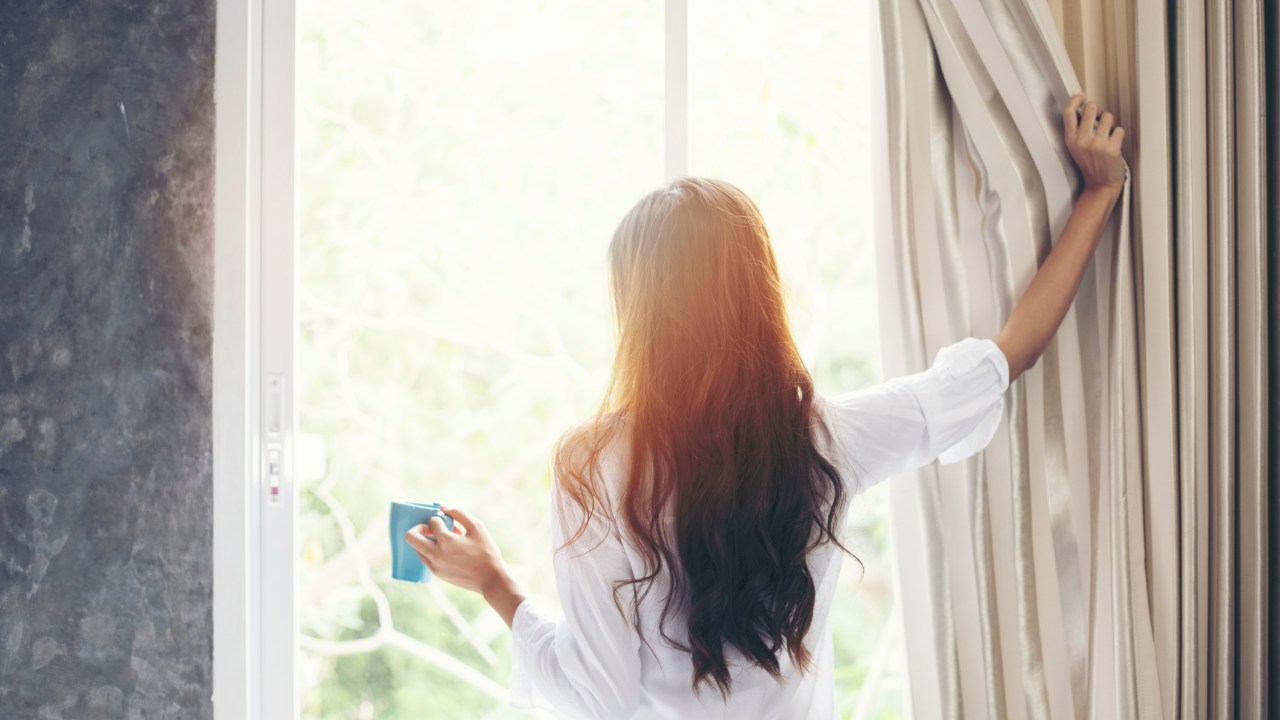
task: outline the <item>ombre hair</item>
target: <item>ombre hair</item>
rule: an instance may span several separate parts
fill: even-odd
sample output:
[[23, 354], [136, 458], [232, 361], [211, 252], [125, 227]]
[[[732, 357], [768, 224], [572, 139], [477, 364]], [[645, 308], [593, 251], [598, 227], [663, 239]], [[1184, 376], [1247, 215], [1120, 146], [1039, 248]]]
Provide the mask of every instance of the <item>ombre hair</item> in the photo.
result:
[[[578, 540], [595, 517], [622, 533], [643, 557], [645, 575], [615, 584], [614, 600], [625, 587], [633, 592], [632, 624], [639, 625], [638, 607], [665, 566], [671, 578], [660, 621], [661, 638], [692, 655], [692, 688], [698, 693], [705, 682], [727, 697], [732, 681], [725, 648], [730, 647], [774, 677], [781, 677], [780, 655], [785, 652], [800, 671], [808, 670], [811, 654], [804, 641], [813, 620], [816, 590], [806, 556], [825, 542], [840, 545], [836, 530], [845, 492], [837, 470], [816, 448], [815, 390], [789, 330], [774, 252], [760, 211], [742, 191], [726, 182], [683, 177], [644, 196], [620, 222], [609, 248], [613, 300], [620, 337], [611, 378], [599, 416], [560, 439], [554, 463], [562, 489], [583, 511], [585, 519], [566, 545]], [[601, 456], [620, 433], [630, 449], [625, 477], [611, 503], [599, 481]], [[687, 618], [687, 637], [673, 638], [667, 632], [668, 619], [681, 614]]]

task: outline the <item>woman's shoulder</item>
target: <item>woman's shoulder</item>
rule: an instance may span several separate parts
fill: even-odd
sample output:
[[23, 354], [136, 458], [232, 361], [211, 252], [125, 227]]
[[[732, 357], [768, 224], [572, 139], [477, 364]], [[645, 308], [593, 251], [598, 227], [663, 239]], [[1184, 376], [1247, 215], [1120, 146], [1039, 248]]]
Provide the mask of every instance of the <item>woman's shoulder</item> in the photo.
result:
[[556, 446], [554, 462], [555, 480], [560, 489], [575, 497], [588, 494], [607, 501], [611, 507], [616, 504], [630, 459], [630, 439], [629, 422], [626, 413], [614, 412], [598, 416], [572, 427], [562, 435]]
[[558, 522], [569, 542], [586, 538], [588, 547], [592, 547], [603, 539], [611, 537], [620, 540], [618, 514], [628, 470], [630, 440], [625, 415], [614, 413], [594, 418], [571, 428], [562, 435], [556, 446], [554, 457], [552, 503]]
[[625, 453], [630, 441], [629, 423], [626, 414], [621, 412], [610, 412], [592, 418], [576, 425], [565, 431], [557, 443], [555, 451], [557, 466], [564, 465], [575, 470], [583, 470], [603, 460], [614, 459]]

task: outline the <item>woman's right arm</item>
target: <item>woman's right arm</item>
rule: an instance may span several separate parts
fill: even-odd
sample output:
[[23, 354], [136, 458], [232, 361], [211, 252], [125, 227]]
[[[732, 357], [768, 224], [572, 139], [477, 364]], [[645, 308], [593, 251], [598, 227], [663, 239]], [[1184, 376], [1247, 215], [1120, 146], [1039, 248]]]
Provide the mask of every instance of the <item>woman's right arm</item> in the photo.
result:
[[1054, 336], [1074, 298], [1084, 273], [1100, 240], [1102, 230], [1122, 190], [1127, 171], [1121, 153], [1124, 130], [1115, 124], [1112, 114], [1106, 111], [1099, 117], [1097, 104], [1078, 94], [1073, 96], [1063, 111], [1064, 131], [1067, 147], [1084, 176], [1085, 188], [1076, 202], [1065, 229], [995, 340], [1007, 359], [1011, 381], [1033, 366]]

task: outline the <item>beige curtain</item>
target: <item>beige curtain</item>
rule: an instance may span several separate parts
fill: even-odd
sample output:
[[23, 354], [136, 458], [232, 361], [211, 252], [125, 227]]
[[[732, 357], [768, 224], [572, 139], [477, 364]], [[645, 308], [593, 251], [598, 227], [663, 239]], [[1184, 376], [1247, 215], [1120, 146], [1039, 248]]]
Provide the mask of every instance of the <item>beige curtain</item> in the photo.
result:
[[[1280, 714], [1280, 572], [1276, 568], [1280, 553], [1280, 42], [1264, 42], [1265, 56], [1266, 121], [1263, 133], [1267, 140], [1266, 236], [1269, 256], [1266, 295], [1270, 298], [1267, 304], [1268, 364], [1267, 380], [1268, 426], [1264, 434], [1269, 437], [1267, 482], [1260, 494], [1259, 512], [1269, 512], [1267, 527], [1267, 562], [1261, 563], [1267, 570], [1265, 603], [1268, 608], [1265, 619], [1266, 656], [1260, 674], [1267, 686], [1264, 709], [1270, 718]], [[1280, 38], [1280, 7], [1275, 2], [1264, 5], [1264, 38]]]
[[880, 48], [884, 74], [880, 176], [887, 178], [878, 205], [881, 307], [886, 375], [921, 370], [941, 346], [967, 335], [993, 336], [1065, 224], [1079, 180], [1060, 138], [1059, 108], [1081, 87], [1114, 111], [1129, 131], [1130, 181], [1071, 314], [1044, 359], [1010, 389], [1006, 421], [989, 450], [962, 465], [929, 468], [890, 486], [914, 715], [921, 718], [1262, 717], [1265, 684], [1266, 502], [1265, 190], [1260, 1], [1212, 4], [1208, 12], [1180, 3], [1077, 0], [880, 0]]

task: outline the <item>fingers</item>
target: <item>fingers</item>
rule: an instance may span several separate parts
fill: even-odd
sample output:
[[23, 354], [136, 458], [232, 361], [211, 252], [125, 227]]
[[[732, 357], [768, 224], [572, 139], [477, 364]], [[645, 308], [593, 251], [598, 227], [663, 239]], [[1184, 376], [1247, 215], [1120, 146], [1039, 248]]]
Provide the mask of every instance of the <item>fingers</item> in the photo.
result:
[[426, 536], [427, 527], [423, 525], [417, 525], [411, 529], [405, 534], [404, 538], [417, 552], [431, 554], [437, 550], [437, 543]]
[[1110, 112], [1103, 112], [1096, 102], [1088, 100], [1083, 94], [1074, 94], [1063, 109], [1064, 135], [1068, 141], [1080, 145], [1097, 140], [1103, 141], [1111, 148], [1118, 149], [1123, 142], [1124, 130], [1115, 124], [1115, 116]]
[[1117, 127], [1111, 134], [1109, 142], [1113, 148], [1118, 151], [1122, 146], [1125, 132], [1123, 127]]
[[440, 509], [455, 519], [455, 521], [460, 521], [466, 526], [466, 530], [476, 530], [483, 531], [484, 527], [483, 523], [461, 508], [450, 506], [446, 506], [442, 504]]
[[1096, 124], [1098, 119], [1098, 106], [1096, 102], [1092, 101], [1087, 101], [1084, 105], [1081, 112], [1077, 134], [1077, 138], [1082, 142], [1090, 140], [1094, 137]]
[[437, 541], [448, 542], [454, 541], [457, 537], [449, 531], [445, 523], [440, 517], [436, 516], [429, 519], [428, 524], [428, 528], [431, 534]]
[[1109, 112], [1105, 112], [1100, 116], [1096, 130], [1097, 135], [1104, 139], [1109, 139], [1114, 123], [1114, 115]]
[[1080, 105], [1085, 101], [1085, 96], [1081, 93], [1077, 93], [1071, 97], [1069, 101], [1063, 110], [1064, 132], [1068, 139], [1074, 137], [1077, 132], [1079, 124], [1079, 111]]

